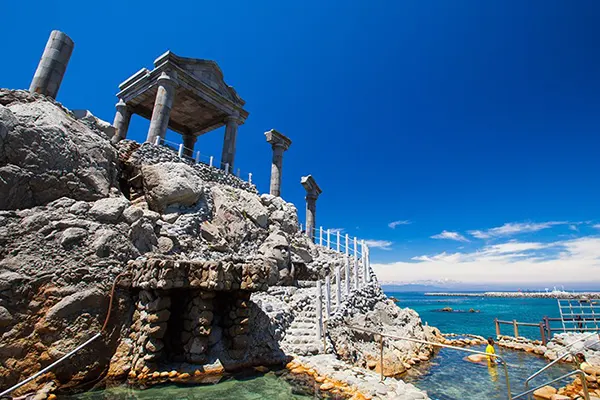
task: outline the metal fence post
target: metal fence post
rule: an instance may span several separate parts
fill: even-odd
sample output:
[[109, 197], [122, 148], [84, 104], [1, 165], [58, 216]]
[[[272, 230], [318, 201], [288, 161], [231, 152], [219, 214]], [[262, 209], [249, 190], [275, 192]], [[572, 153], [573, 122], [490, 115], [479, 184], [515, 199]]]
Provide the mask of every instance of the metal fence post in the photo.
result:
[[226, 163], [225, 166], [225, 173], [228, 174], [229, 172], [230, 167], [229, 163]]
[[178, 156], [179, 158], [183, 158], [183, 152], [184, 148], [183, 144], [180, 144], [179, 147], [178, 152]]
[[345, 253], [348, 258], [349, 255], [349, 236], [347, 233], [345, 236]]
[[380, 378], [381, 382], [383, 382], [385, 378], [384, 377], [384, 342], [383, 335], [379, 335], [380, 337]]
[[155, 145], [158, 146], [160, 145], [161, 137], [159, 136], [157, 136], [155, 141]]
[[355, 255], [353, 264], [354, 274], [354, 288], [357, 289], [359, 288], [359, 283], [358, 266], [358, 262]]
[[326, 318], [329, 319], [331, 315], [331, 283], [330, 276], [328, 275], [326, 276], [325, 285], [325, 289], [326, 309]]
[[518, 338], [519, 337], [518, 324], [516, 320], [513, 320], [514, 336], [516, 338]]
[[247, 174], [249, 175], [248, 180], [249, 184], [252, 184], [252, 173]]
[[328, 229], [326, 230], [327, 244], [327, 248], [330, 249], [331, 247], [331, 240], [330, 229]]
[[210, 156], [209, 162], [209, 166], [212, 167], [213, 167], [213, 161], [214, 157], [212, 156]]
[[322, 330], [323, 315], [322, 314], [322, 297], [321, 280], [317, 281], [317, 288], [316, 286], [317, 294], [316, 314], [317, 316], [317, 334], [318, 338], [321, 338], [323, 333]]
[[547, 342], [544, 330], [544, 326], [543, 322], [541, 322], [539, 323], [540, 333], [542, 342], [542, 345], [546, 346]]
[[337, 231], [337, 251], [339, 254], [340, 250], [340, 231]]
[[346, 255], [345, 260], [345, 280], [346, 278], [345, 285], [345, 291], [346, 297], [348, 297], [350, 293], [350, 274], [349, 257], [350, 256]]
[[197, 151], [196, 154], [195, 161], [196, 163], [200, 163], [200, 151]]
[[339, 308], [342, 300], [341, 287], [341, 266], [337, 263], [335, 272], [336, 276], [336, 297], [337, 303], [336, 312]]
[[498, 339], [500, 336], [501, 335], [500, 326], [498, 319], [499, 318], [495, 318], [494, 320], [496, 333], [496, 338]]
[[323, 229], [321, 226], [319, 229], [319, 245], [323, 246]]

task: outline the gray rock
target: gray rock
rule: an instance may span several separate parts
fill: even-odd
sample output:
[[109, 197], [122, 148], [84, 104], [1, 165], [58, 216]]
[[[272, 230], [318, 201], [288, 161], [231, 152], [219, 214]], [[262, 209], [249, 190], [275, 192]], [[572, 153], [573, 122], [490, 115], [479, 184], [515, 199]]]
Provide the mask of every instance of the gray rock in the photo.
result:
[[86, 229], [74, 227], [71, 227], [62, 232], [60, 243], [63, 247], [68, 248], [78, 243], [87, 237], [88, 233]]
[[135, 206], [130, 206], [123, 211], [123, 217], [126, 222], [131, 225], [132, 224], [138, 220], [143, 216], [144, 216], [144, 210], [139, 207]]
[[119, 197], [115, 198], [108, 198], [97, 200], [89, 211], [89, 215], [102, 222], [117, 222], [121, 216], [125, 208], [129, 206], [129, 201], [123, 197]]
[[0, 89], [0, 104], [4, 106], [0, 114], [0, 194], [0, 209], [19, 209], [46, 204], [65, 195], [77, 200], [94, 200], [108, 196], [110, 187], [116, 186], [116, 170], [117, 152], [107, 139], [88, 127], [78, 122], [62, 108], [50, 99], [23, 91], [11, 91]]
[[134, 223], [131, 227], [129, 234], [129, 239], [140, 253], [144, 253], [149, 252], [154, 250], [158, 244], [158, 240], [155, 233], [154, 229], [151, 223], [146, 218], [142, 218]]
[[182, 163], [174, 163], [169, 162], [153, 165], [146, 165], [142, 167], [142, 173], [146, 198], [149, 205], [152, 210], [162, 213], [167, 207], [173, 204], [178, 204], [188, 206], [195, 204], [200, 198], [203, 192], [203, 182], [196, 172], [190, 167]]
[[0, 328], [3, 328], [8, 326], [12, 323], [13, 319], [13, 318], [9, 311], [5, 308], [1, 306], [0, 307]]
[[72, 214], [78, 215], [82, 215], [88, 212], [91, 207], [92, 206], [88, 203], [84, 201], [79, 201], [70, 206], [69, 211]]
[[65, 297], [49, 309], [45, 316], [46, 321], [51, 322], [63, 319], [75, 314], [79, 314], [84, 310], [90, 308], [101, 308], [106, 297], [97, 289], [87, 289]]

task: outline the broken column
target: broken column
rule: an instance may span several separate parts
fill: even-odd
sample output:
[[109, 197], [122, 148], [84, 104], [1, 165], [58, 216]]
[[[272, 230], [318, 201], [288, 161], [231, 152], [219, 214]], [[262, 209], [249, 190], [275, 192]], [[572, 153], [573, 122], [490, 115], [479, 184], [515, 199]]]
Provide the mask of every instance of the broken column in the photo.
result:
[[236, 147], [237, 132], [239, 121], [239, 116], [235, 115], [232, 115], [225, 118], [225, 122], [226, 126], [222, 153], [221, 160], [221, 168], [226, 169], [227, 164], [229, 172], [233, 171]]
[[301, 185], [305, 188], [306, 192], [306, 232], [309, 237], [314, 241], [314, 229], [316, 222], [316, 201], [322, 191], [315, 181], [311, 175], [309, 175], [301, 178]]
[[291, 144], [291, 140], [287, 137], [274, 129], [264, 133], [267, 139], [267, 142], [271, 144], [273, 153], [271, 171], [270, 190], [270, 194], [279, 197], [281, 194], [281, 187], [282, 167], [283, 153], [288, 149]]
[[37, 68], [30, 86], [29, 91], [46, 95], [55, 99], [59, 89], [70, 58], [74, 47], [74, 42], [64, 33], [57, 30], [52, 31]]
[[116, 130], [114, 135], [111, 140], [114, 144], [126, 138], [129, 125], [132, 113], [131, 114], [131, 110], [123, 100], [119, 98], [119, 101], [116, 105], [117, 112], [116, 112], [113, 124]]
[[158, 136], [159, 137], [164, 139], [168, 127], [171, 110], [174, 100], [177, 74], [174, 72], [163, 72], [157, 80], [158, 85], [155, 102], [153, 108], [152, 116], [150, 126], [147, 137], [146, 142], [155, 143]]

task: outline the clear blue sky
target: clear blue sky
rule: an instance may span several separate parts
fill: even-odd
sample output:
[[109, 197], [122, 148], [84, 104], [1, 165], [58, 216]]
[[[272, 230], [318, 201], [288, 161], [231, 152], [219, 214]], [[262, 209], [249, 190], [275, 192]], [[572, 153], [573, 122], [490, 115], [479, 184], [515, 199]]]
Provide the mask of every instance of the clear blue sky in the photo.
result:
[[[111, 1], [95, 2], [6, 2], [2, 5], [0, 87], [27, 89], [51, 29], [66, 31], [76, 46], [58, 97], [69, 109], [89, 108], [95, 115], [112, 122], [119, 83], [169, 49], [182, 56], [217, 60], [227, 80], [246, 101], [250, 116], [238, 133], [237, 166], [252, 173], [261, 191], [268, 191], [271, 150], [262, 133], [274, 127], [294, 140], [284, 159], [282, 197], [297, 204], [304, 220], [304, 192], [298, 180], [311, 172], [324, 191], [318, 202], [318, 225], [341, 229], [363, 238], [388, 242], [372, 254], [377, 263], [425, 262], [414, 257], [482, 252], [499, 243], [554, 243], [564, 240], [596, 238], [600, 197], [599, 175], [600, 69], [600, 3], [596, 1], [451, 1], [325, 2], [312, 0], [300, 2], [225, 1], [176, 3]], [[485, 238], [473, 236], [467, 231], [491, 229], [509, 223], [543, 223], [550, 222], [585, 222], [569, 228], [570, 224], [557, 224], [544, 228], [519, 230]], [[223, 136], [221, 129], [200, 137], [197, 146], [204, 153], [220, 156]], [[139, 117], [133, 119], [128, 138], [144, 140], [149, 122]], [[391, 229], [388, 224], [399, 219], [411, 222]], [[447, 230], [447, 239], [431, 238]]]

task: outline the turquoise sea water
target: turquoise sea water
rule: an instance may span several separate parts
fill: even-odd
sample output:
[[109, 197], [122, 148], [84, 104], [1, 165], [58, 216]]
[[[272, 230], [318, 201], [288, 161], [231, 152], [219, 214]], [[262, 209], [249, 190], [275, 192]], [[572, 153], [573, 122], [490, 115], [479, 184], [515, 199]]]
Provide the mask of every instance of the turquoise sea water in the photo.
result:
[[[439, 328], [443, 333], [476, 334], [486, 337], [495, 336], [494, 318], [536, 323], [540, 322], [544, 316], [558, 317], [557, 301], [553, 299], [530, 299], [508, 298], [427, 296], [422, 293], [385, 292], [388, 296], [392, 296], [399, 300], [397, 304], [401, 307], [409, 307], [418, 312], [424, 322]], [[502, 368], [475, 364], [465, 361], [465, 353], [442, 348], [430, 362], [413, 369], [404, 379], [427, 391], [431, 398], [442, 400], [479, 398], [494, 400], [507, 399], [506, 379]], [[526, 378], [547, 364], [547, 360], [542, 357], [522, 352], [496, 347], [497, 353], [506, 358], [513, 395], [522, 392]], [[540, 384], [574, 370], [570, 364], [556, 364], [544, 374], [533, 382]], [[540, 340], [539, 327], [519, 327], [520, 335]], [[501, 325], [501, 332], [510, 335], [514, 333], [511, 325]], [[464, 312], [438, 312], [445, 307]], [[466, 312], [472, 308], [480, 311], [477, 313]], [[482, 346], [474, 349], [484, 351]]]
[[164, 400], [168, 399], [177, 400], [259, 400], [267, 399], [280, 400], [293, 400], [312, 399], [313, 397], [300, 394], [284, 379], [278, 377], [273, 373], [268, 373], [264, 375], [255, 375], [242, 378], [233, 378], [227, 379], [217, 384], [190, 386], [168, 385], [158, 386], [142, 390], [125, 386], [119, 386], [97, 391], [92, 391], [69, 397], [70, 400], [132, 400], [136, 399], [143, 400]]
[[[495, 336], [494, 318], [511, 321], [515, 319], [520, 322], [539, 323], [544, 316], [553, 317], [559, 317], [556, 299], [491, 298], [485, 297], [465, 297], [426, 296], [422, 293], [411, 293], [385, 292], [389, 296], [393, 296], [399, 300], [398, 305], [403, 308], [408, 307], [417, 311], [423, 321], [440, 329], [443, 333], [476, 334], [486, 337]], [[519, 335], [535, 339], [540, 339], [539, 327], [519, 327]], [[501, 333], [513, 336], [513, 327], [509, 325], [501, 325]], [[439, 312], [439, 310], [445, 307], [450, 307], [454, 310], [458, 310], [466, 312]], [[470, 313], [466, 311], [472, 308], [480, 311], [477, 313]]]

